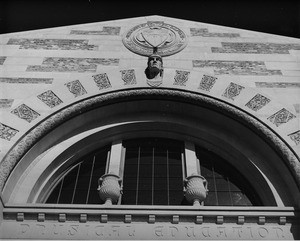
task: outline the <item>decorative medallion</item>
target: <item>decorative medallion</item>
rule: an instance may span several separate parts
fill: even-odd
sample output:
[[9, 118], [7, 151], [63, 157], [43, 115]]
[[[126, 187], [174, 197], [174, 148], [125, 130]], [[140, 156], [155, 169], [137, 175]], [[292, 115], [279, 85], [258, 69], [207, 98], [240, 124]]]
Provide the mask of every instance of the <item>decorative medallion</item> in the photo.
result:
[[80, 82], [79, 80], [74, 80], [76, 81], [72, 81], [65, 84], [65, 85], [72, 94], [76, 97], [86, 94], [87, 94], [87, 92]]
[[127, 69], [129, 70], [124, 70], [120, 71], [121, 73], [121, 77], [124, 82], [124, 85], [133, 85], [137, 83], [136, 80], [135, 73], [133, 69]]
[[52, 108], [64, 102], [58, 97], [50, 90], [47, 91], [37, 96], [39, 99], [51, 108]]
[[298, 131], [297, 131], [288, 135], [291, 139], [292, 140], [294, 141], [297, 146], [300, 142], [300, 130]]
[[91, 76], [93, 77], [95, 82], [99, 89], [99, 90], [108, 88], [112, 87], [108, 77], [106, 73], [102, 73], [104, 74], [99, 74]]
[[207, 75], [203, 75], [203, 76], [200, 82], [199, 89], [205, 90], [206, 91], [210, 91], [212, 87], [213, 87], [215, 83], [217, 78], [212, 76]]
[[158, 48], [157, 54], [161, 56], [169, 56], [178, 52], [185, 48], [187, 43], [187, 38], [184, 32], [178, 28], [172, 25], [164, 23], [163, 21], [149, 21], [146, 23], [140, 24], [130, 29], [123, 37], [123, 45], [131, 51], [137, 54], [144, 56], [150, 56], [153, 52], [153, 48]]
[[267, 118], [267, 119], [278, 127], [279, 126], [282, 124], [286, 123], [290, 120], [296, 118], [296, 116], [284, 108], [283, 108], [271, 116]]
[[256, 94], [246, 105], [246, 106], [254, 111], [256, 111], [260, 109], [270, 102], [271, 100], [268, 98], [260, 94]]
[[0, 123], [0, 138], [3, 139], [10, 141], [12, 137], [14, 137], [19, 131], [15, 129], [4, 124]]
[[223, 96], [228, 98], [232, 100], [234, 100], [235, 97], [238, 96], [245, 87], [242, 86], [231, 82], [229, 86], [226, 89], [222, 95]]
[[176, 73], [174, 79], [175, 80], [173, 84], [174, 85], [186, 86], [186, 83], [188, 80], [190, 72], [188, 71], [184, 71], [176, 70]]
[[26, 105], [24, 104], [23, 104], [19, 106], [10, 112], [13, 114], [14, 114], [20, 118], [25, 120], [30, 123], [32, 121], [41, 115]]

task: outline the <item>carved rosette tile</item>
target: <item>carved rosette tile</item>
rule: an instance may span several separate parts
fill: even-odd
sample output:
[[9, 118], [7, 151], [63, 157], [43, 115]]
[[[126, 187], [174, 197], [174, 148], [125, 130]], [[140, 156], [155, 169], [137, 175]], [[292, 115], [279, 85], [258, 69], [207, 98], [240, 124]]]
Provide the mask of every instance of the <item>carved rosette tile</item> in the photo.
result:
[[51, 108], [52, 108], [64, 102], [58, 97], [50, 90], [47, 91], [37, 96], [38, 98], [48, 106]]
[[76, 81], [72, 81], [65, 84], [69, 91], [76, 97], [86, 94], [87, 94], [87, 92], [80, 82], [79, 80], [74, 80]]
[[135, 71], [132, 69], [128, 69], [130, 70], [124, 70], [120, 71], [121, 73], [121, 77], [124, 82], [124, 85], [133, 85], [137, 83], [135, 75]]
[[157, 53], [161, 56], [168, 56], [176, 53], [180, 51], [186, 47], [187, 42], [187, 38], [184, 32], [175, 26], [167, 24], [162, 21], [149, 21], [146, 23], [140, 24], [134, 27], [129, 30], [125, 34], [123, 38], [123, 45], [131, 51], [137, 54], [144, 56], [150, 56], [153, 52], [153, 48], [157, 46]]
[[0, 138], [10, 141], [12, 137], [13, 138], [19, 131], [4, 124], [0, 123]]
[[234, 100], [235, 97], [238, 96], [245, 87], [242, 86], [231, 82], [229, 86], [227, 87], [222, 95], [223, 96], [228, 98], [232, 100]]
[[173, 85], [187, 86], [186, 85], [186, 83], [188, 80], [190, 72], [186, 71], [182, 71], [176, 70], [176, 73], [174, 78], [175, 80]]
[[300, 142], [300, 130], [297, 131], [288, 135], [291, 139], [291, 140], [295, 142], [295, 143], [297, 146]]
[[99, 90], [108, 88], [112, 87], [108, 77], [106, 73], [102, 73], [104, 74], [93, 75], [92, 77], [93, 77], [95, 82], [99, 89]]
[[217, 78], [212, 76], [204, 75], [203, 76], [200, 83], [199, 88], [200, 89], [207, 91], [210, 91], [212, 87], [213, 87], [215, 83]]
[[285, 123], [286, 123], [292, 119], [296, 118], [296, 116], [284, 108], [282, 108], [282, 109], [271, 116], [267, 118], [267, 119], [278, 127], [279, 126]]
[[270, 102], [271, 100], [268, 98], [260, 94], [256, 94], [246, 105], [246, 106], [254, 111], [256, 111], [260, 109]]
[[19, 106], [10, 112], [13, 114], [14, 114], [20, 118], [25, 120], [30, 123], [32, 121], [37, 118], [37, 117], [41, 115], [26, 105], [24, 104], [23, 104]]

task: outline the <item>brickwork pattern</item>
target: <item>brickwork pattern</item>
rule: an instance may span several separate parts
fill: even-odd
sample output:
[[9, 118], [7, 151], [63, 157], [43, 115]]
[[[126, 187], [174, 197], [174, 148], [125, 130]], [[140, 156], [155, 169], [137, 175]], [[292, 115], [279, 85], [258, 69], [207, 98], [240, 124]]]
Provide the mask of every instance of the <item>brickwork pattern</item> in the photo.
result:
[[102, 73], [104, 74], [93, 75], [94, 80], [96, 84], [99, 89], [99, 90], [106, 89], [112, 87], [108, 77], [106, 73]]
[[19, 131], [15, 129], [4, 124], [0, 123], [0, 138], [3, 139], [10, 141]]
[[19, 84], [52, 84], [53, 80], [53, 78], [14, 78], [0, 77], [0, 83], [4, 83]]
[[56, 95], [50, 90], [47, 91], [37, 96], [38, 98], [48, 106], [51, 108], [52, 108], [64, 102]]
[[26, 105], [24, 104], [23, 104], [19, 106], [10, 112], [13, 114], [14, 114], [20, 118], [30, 123], [31, 122], [35, 119], [41, 115]]
[[298, 82], [255, 82], [256, 87], [261, 88], [300, 88], [300, 83]]
[[256, 94], [245, 106], [246, 106], [254, 111], [257, 111], [266, 105], [271, 101], [270, 99], [260, 94]]
[[103, 30], [101, 31], [97, 31], [81, 30], [71, 30], [70, 34], [83, 35], [119, 35], [121, 27], [103, 27]]
[[300, 50], [300, 44], [277, 43], [260, 43], [238, 42], [222, 42], [222, 47], [211, 47], [211, 51], [214, 53], [236, 53], [257, 54], [289, 54], [289, 50]]
[[6, 57], [4, 56], [0, 56], [0, 65], [4, 65], [3, 64], [6, 59]]
[[240, 37], [240, 34], [236, 33], [225, 33], [209, 32], [207, 28], [190, 28], [191, 37], [192, 36], [210, 37], [222, 37], [233, 38]]
[[66, 39], [39, 39], [17, 38], [12, 38], [8, 41], [7, 45], [20, 45], [19, 49], [35, 49], [62, 50], [98, 50], [98, 46], [94, 45], [90, 45], [88, 44], [88, 40]]
[[193, 60], [193, 67], [202, 68], [213, 67], [214, 69], [214, 73], [217, 75], [227, 74], [232, 75], [282, 75], [281, 71], [279, 70], [270, 70], [266, 69], [266, 67], [263, 61], [232, 61], [210, 60]]
[[300, 142], [300, 130], [297, 131], [288, 135], [291, 139], [291, 140], [295, 142], [295, 143], [297, 146]]
[[278, 127], [279, 126], [285, 123], [286, 123], [292, 119], [296, 118], [296, 116], [284, 108], [283, 108], [277, 112], [269, 117], [267, 119]]
[[212, 76], [204, 75], [203, 76], [201, 80], [198, 88], [209, 92], [214, 85], [216, 81], [217, 78]]
[[228, 87], [227, 87], [222, 95], [223, 96], [232, 100], [234, 100], [235, 97], [238, 96], [245, 87], [242, 86], [231, 82]]
[[124, 82], [124, 85], [133, 85], [137, 83], [135, 75], [135, 71], [132, 69], [127, 69], [129, 70], [124, 70], [120, 71], [121, 73], [121, 77]]
[[81, 96], [82, 95], [87, 94], [87, 92], [80, 82], [79, 80], [73, 80], [75, 81], [71, 81], [65, 84], [65, 85], [68, 89], [74, 96], [75, 97]]
[[42, 72], [96, 72], [97, 68], [98, 65], [113, 66], [117, 66], [119, 63], [119, 59], [111, 58], [70, 58], [50, 57], [46, 57], [43, 62], [42, 65], [29, 65], [26, 70], [27, 71]]
[[186, 86], [186, 82], [188, 81], [190, 72], [188, 71], [184, 71], [176, 70], [176, 73], [174, 79], [175, 80], [173, 84], [173, 85]]
[[0, 108], [3, 109], [10, 108], [12, 105], [14, 101], [13, 99], [0, 99]]

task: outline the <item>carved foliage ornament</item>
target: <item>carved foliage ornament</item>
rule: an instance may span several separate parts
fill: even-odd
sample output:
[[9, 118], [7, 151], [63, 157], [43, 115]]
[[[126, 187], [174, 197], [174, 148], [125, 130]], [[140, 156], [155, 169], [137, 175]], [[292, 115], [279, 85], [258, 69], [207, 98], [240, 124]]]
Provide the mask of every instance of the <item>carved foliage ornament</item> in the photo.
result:
[[134, 27], [127, 31], [123, 37], [123, 44], [131, 51], [137, 54], [144, 56], [150, 56], [153, 52], [153, 48], [157, 48], [158, 50], [157, 54], [161, 56], [168, 56], [176, 53], [184, 49], [187, 43], [187, 38], [184, 32], [178, 28], [172, 25], [164, 23], [163, 21], [149, 21], [146, 23], [140, 24]]

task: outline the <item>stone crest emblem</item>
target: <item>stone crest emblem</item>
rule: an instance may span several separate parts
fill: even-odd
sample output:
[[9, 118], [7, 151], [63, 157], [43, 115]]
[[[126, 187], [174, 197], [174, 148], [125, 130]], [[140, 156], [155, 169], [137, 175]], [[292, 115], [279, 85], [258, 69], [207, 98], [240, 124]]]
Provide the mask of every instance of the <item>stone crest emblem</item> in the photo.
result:
[[140, 24], [130, 29], [123, 37], [123, 45], [131, 51], [137, 54], [144, 56], [150, 56], [153, 52], [153, 48], [157, 49], [157, 54], [162, 57], [171, 55], [176, 53], [180, 51], [186, 47], [187, 42], [187, 38], [184, 32], [178, 28], [172, 25], [164, 23], [163, 21], [149, 21], [146, 23]]

